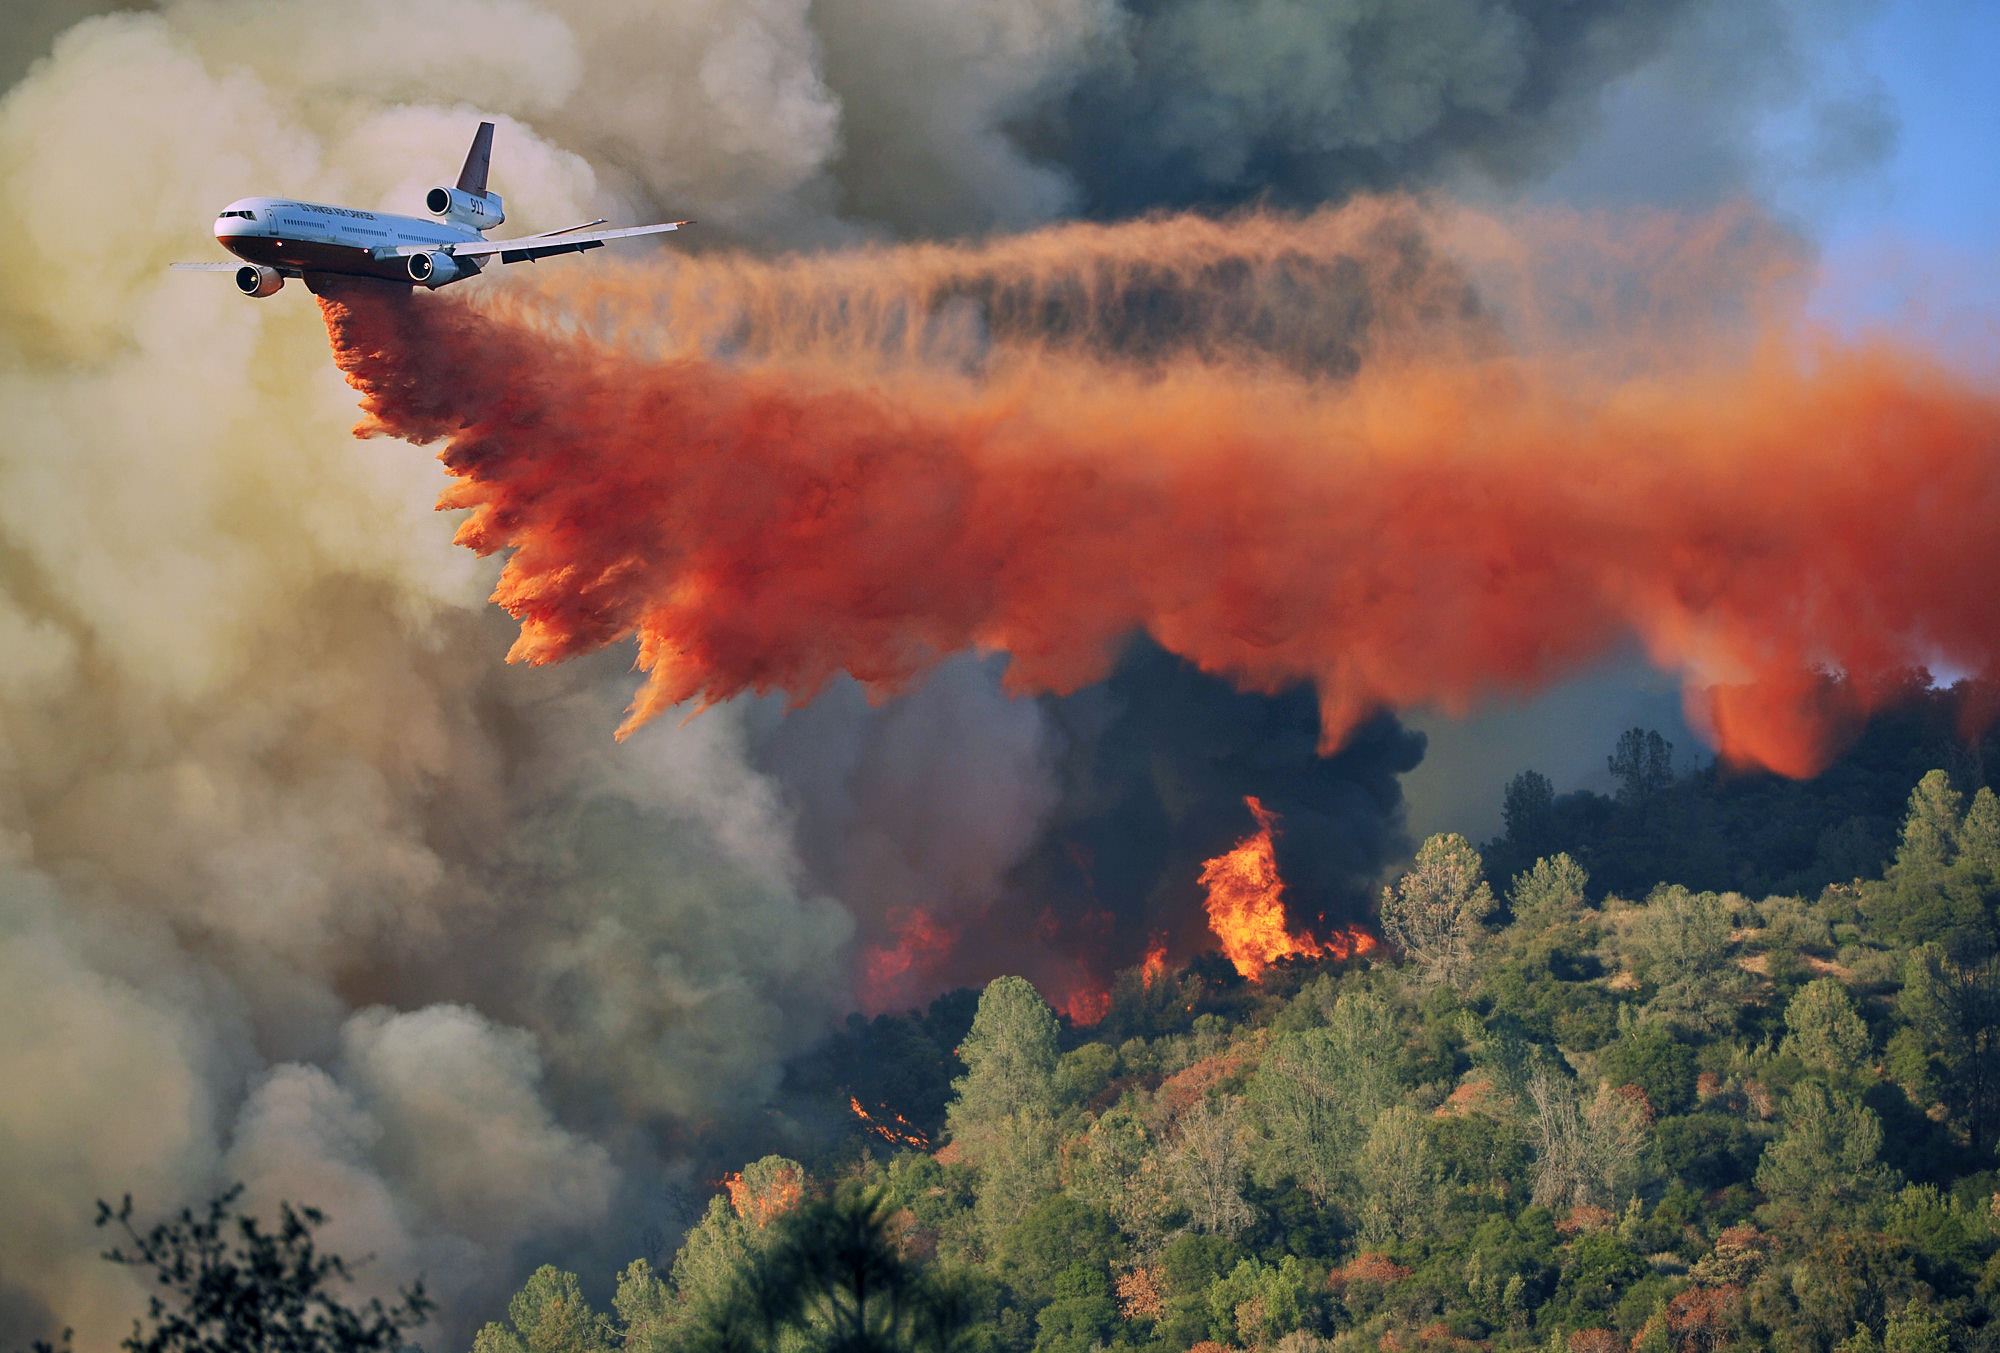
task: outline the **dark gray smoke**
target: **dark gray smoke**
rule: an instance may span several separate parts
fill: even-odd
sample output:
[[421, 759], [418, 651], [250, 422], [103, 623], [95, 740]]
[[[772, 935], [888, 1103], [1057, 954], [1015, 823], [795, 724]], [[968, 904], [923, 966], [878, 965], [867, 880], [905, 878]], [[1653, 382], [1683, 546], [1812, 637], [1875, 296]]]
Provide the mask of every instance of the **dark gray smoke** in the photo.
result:
[[[1399, 777], [1421, 762], [1425, 739], [1385, 713], [1359, 730], [1336, 756], [1318, 754], [1319, 713], [1310, 690], [1272, 697], [1238, 692], [1143, 639], [1131, 643], [1109, 680], [1068, 697], [1011, 702], [999, 690], [996, 664], [962, 660], [946, 665], [914, 696], [873, 711], [850, 689], [794, 714], [771, 729], [761, 758], [799, 806], [798, 840], [811, 879], [848, 904], [860, 926], [863, 989], [876, 1006], [900, 1009], [949, 986], [980, 983], [1001, 971], [1026, 974], [1058, 1000], [1104, 987], [1113, 970], [1138, 963], [1157, 938], [1179, 959], [1211, 946], [1196, 880], [1203, 862], [1256, 830], [1244, 799], [1255, 795], [1282, 818], [1278, 852], [1294, 920], [1339, 925], [1365, 918], [1377, 880], [1408, 848]], [[913, 965], [869, 987], [868, 952], [899, 947], [912, 951]], [[907, 921], [921, 909], [944, 937], [933, 951], [912, 943]]]
[[1141, 0], [1133, 5], [1119, 57], [1092, 71], [1037, 130], [1039, 145], [1073, 172], [1093, 213], [1120, 215], [1161, 205], [1214, 205], [1261, 199], [1289, 206], [1312, 205], [1353, 192], [1425, 182], [1462, 159], [1514, 178], [1545, 167], [1587, 118], [1588, 101], [1610, 81], [1654, 55], [1696, 3], [1647, 0], [1429, 0], [1401, 5], [1352, 0], [1306, 6], [1281, 0]]
[[1064, 795], [1013, 881], [1019, 898], [1061, 899], [1068, 910], [1099, 908], [1111, 916], [1104, 949], [1118, 967], [1137, 962], [1152, 936], [1165, 936], [1176, 959], [1210, 946], [1197, 878], [1202, 862], [1236, 845], [1257, 829], [1244, 800], [1253, 795], [1281, 818], [1276, 852], [1294, 922], [1340, 925], [1366, 919], [1376, 883], [1387, 868], [1408, 853], [1400, 778], [1423, 760], [1425, 739], [1385, 712], [1360, 728], [1334, 756], [1319, 754], [1319, 707], [1308, 689], [1272, 696], [1241, 693], [1145, 640], [1136, 640], [1105, 684], [1046, 704], [1065, 751], [1058, 766]]
[[[864, 5], [855, 0], [825, 0], [814, 9], [828, 76], [855, 137], [831, 166], [848, 213], [914, 233], [1016, 224], [1070, 211], [1113, 218], [1165, 207], [1220, 207], [1253, 201], [1305, 209], [1362, 190], [1400, 189], [1475, 178], [1514, 189], [1559, 172], [1581, 144], [1591, 146], [1593, 165], [1571, 179], [1587, 192], [1652, 202], [1712, 201], [1806, 175], [1826, 179], [1880, 161], [1894, 137], [1875, 86], [1843, 75], [1829, 53], [1875, 0], [1743, 0], [1419, 0], [1410, 4], [1365, 0], [1070, 0], [1033, 7], [1034, 21], [1005, 7], [919, 4]], [[1778, 109], [1798, 110], [1801, 128], [1786, 145], [1758, 146], [1759, 120]]]

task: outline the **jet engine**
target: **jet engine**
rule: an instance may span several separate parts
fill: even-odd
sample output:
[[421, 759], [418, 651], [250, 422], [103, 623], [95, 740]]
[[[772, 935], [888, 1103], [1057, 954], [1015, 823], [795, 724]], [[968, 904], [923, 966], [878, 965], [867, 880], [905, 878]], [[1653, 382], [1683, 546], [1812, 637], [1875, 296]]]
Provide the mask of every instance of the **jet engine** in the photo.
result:
[[478, 272], [478, 268], [469, 261], [461, 261], [441, 250], [410, 255], [406, 265], [409, 276], [413, 281], [433, 289]]
[[275, 268], [263, 265], [246, 264], [235, 271], [234, 276], [235, 284], [244, 295], [259, 298], [271, 296], [280, 290], [285, 279]]
[[427, 208], [430, 212], [451, 222], [482, 231], [503, 223], [505, 219], [502, 199], [495, 193], [472, 193], [460, 188], [439, 186], [430, 190], [425, 199]]

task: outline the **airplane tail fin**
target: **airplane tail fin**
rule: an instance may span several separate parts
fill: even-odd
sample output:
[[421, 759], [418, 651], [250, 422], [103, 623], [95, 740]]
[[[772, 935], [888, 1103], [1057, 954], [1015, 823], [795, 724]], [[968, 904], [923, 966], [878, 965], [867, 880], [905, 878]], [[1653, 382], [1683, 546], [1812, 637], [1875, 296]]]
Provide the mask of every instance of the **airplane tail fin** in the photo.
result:
[[494, 123], [481, 121], [455, 186], [461, 191], [481, 195], [486, 194]]

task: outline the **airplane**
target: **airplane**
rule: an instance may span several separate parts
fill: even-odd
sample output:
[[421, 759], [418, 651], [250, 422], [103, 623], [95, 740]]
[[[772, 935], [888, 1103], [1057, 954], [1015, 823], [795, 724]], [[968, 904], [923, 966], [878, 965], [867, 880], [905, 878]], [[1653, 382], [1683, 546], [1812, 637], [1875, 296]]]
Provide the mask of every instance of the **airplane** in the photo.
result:
[[244, 262], [173, 263], [174, 270], [233, 272], [236, 286], [246, 297], [267, 297], [278, 292], [287, 276], [301, 278], [310, 289], [319, 274], [370, 277], [434, 289], [477, 274], [494, 255], [506, 264], [603, 247], [606, 241], [678, 230], [691, 220], [598, 231], [604, 219], [536, 235], [489, 242], [483, 232], [505, 223], [502, 197], [486, 190], [494, 123], [481, 121], [455, 185], [429, 190], [424, 203], [437, 221], [272, 197], [243, 198], [229, 204], [214, 223], [215, 239]]

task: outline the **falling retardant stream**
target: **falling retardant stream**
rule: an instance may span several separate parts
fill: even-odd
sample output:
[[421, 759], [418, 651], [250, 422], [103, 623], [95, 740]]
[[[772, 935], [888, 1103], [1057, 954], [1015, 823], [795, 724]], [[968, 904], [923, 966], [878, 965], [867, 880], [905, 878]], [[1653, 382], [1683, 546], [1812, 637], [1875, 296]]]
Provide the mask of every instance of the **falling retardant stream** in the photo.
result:
[[883, 695], [965, 648], [1007, 653], [1013, 690], [1067, 692], [1100, 678], [1133, 630], [1246, 689], [1316, 688], [1328, 749], [1378, 708], [1467, 707], [1560, 680], [1632, 641], [1682, 679], [1690, 708], [1731, 762], [1810, 775], [1913, 664], [1991, 672], [2000, 637], [2000, 398], [1892, 337], [1842, 342], [1801, 319], [1805, 269], [1794, 241], [1756, 216], [1487, 215], [1392, 197], [1313, 214], [1064, 226], [980, 244], [892, 246], [772, 260], [716, 253], [429, 294], [330, 282], [321, 298], [336, 357], [366, 411], [356, 432], [432, 444], [455, 481], [438, 506], [469, 511], [457, 539], [478, 552], [510, 551], [494, 599], [521, 622], [513, 659], [554, 662], [636, 635], [644, 678], [625, 730], [677, 705], [776, 690], [804, 702], [843, 670]]

